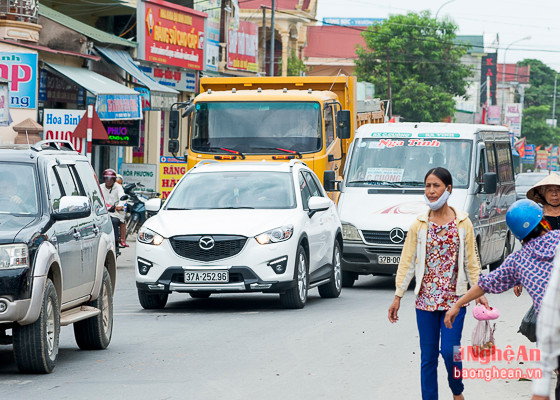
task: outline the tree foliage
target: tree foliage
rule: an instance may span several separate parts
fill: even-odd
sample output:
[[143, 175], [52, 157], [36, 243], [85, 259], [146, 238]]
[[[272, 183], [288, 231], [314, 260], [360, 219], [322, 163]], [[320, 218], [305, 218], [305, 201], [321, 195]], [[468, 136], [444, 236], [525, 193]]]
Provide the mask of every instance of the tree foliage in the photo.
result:
[[460, 59], [466, 52], [466, 47], [455, 43], [457, 26], [449, 20], [434, 20], [428, 11], [418, 13], [411, 12], [405, 15], [393, 15], [380, 25], [372, 25], [362, 33], [367, 47], [357, 46], [356, 72], [359, 79], [375, 83], [376, 93], [387, 93], [388, 86], [387, 71], [389, 71], [393, 104], [393, 114], [401, 115], [407, 121], [437, 122], [454, 114], [455, 106], [454, 97], [466, 95], [467, 79], [472, 73], [469, 67], [461, 64]]
[[556, 71], [544, 64], [542, 61], [534, 59], [526, 59], [518, 63], [518, 65], [525, 66], [530, 65], [530, 87], [525, 90], [524, 104], [526, 107], [546, 105], [552, 107], [553, 100], [554, 82]]
[[531, 106], [523, 110], [523, 117], [522, 126], [523, 136], [525, 136], [528, 143], [539, 145], [541, 144], [546, 145], [558, 143], [558, 133], [559, 129], [550, 127], [546, 123], [546, 119], [551, 117], [551, 107], [547, 105], [540, 105], [538, 106]]
[[[287, 60], [287, 76], [300, 76], [304, 75], [309, 72], [309, 68], [305, 65], [304, 61], [298, 58], [294, 49], [292, 49], [290, 55]], [[279, 63], [281, 70], [282, 64], [281, 59]]]

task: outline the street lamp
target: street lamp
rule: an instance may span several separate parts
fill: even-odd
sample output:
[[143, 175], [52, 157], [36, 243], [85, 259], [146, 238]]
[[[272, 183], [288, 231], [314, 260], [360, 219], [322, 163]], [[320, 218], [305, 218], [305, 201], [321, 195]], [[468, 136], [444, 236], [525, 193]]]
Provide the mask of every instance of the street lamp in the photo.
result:
[[437, 21], [437, 17], [438, 15], [440, 10], [446, 5], [452, 2], [453, 2], [457, 0], [448, 0], [439, 7], [435, 15], [435, 16], [434, 20], [435, 18]]
[[552, 114], [552, 124], [554, 124], [555, 126], [553, 127], [556, 127], [555, 121], [555, 111], [556, 95], [557, 83], [557, 79], [559, 72], [556, 72], [555, 76], [554, 85], [553, 101]]
[[524, 40], [530, 40], [532, 36], [529, 36], [522, 38], [515, 41], [511, 43], [505, 48], [504, 55], [502, 73], [502, 91], [501, 95], [502, 101], [501, 114], [501, 118], [502, 124], [505, 120], [504, 116], [505, 100], [505, 77], [506, 61], [506, 57], [507, 51], [512, 45]]

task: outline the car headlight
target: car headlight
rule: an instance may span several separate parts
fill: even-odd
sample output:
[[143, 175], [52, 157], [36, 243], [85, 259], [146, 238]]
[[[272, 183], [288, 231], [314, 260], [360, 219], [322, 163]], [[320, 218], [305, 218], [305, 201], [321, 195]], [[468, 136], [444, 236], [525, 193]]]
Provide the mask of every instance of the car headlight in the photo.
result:
[[291, 238], [293, 231], [293, 225], [289, 225], [276, 228], [260, 234], [255, 237], [256, 241], [260, 244], [263, 245], [271, 243], [275, 243], [285, 241]]
[[358, 241], [362, 241], [358, 229], [353, 225], [349, 223], [342, 223], [342, 231], [343, 239], [345, 240]]
[[139, 232], [138, 235], [138, 241], [145, 244], [149, 244], [158, 246], [159, 245], [164, 241], [164, 237], [151, 230], [147, 228], [142, 227]]
[[28, 247], [24, 244], [12, 244], [8, 245], [0, 245], [0, 269], [18, 268], [27, 267], [29, 266]]

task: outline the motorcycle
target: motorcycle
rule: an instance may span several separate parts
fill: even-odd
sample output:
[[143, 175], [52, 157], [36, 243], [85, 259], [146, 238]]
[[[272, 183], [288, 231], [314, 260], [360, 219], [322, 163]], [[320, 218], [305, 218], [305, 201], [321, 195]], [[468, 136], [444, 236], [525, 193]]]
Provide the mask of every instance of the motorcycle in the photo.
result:
[[[120, 197], [120, 201], [115, 203], [116, 204], [111, 204], [105, 203], [108, 212], [110, 213], [115, 212], [117, 206], [119, 202], [124, 202], [128, 201], [130, 196], [126, 194]], [[117, 234], [119, 231], [119, 223], [117, 218], [111, 217], [111, 218], [113, 225], [113, 229], [116, 229]], [[117, 257], [121, 254], [119, 248], [118, 241], [116, 238], [116, 255]], [[118, 237], [118, 234], [114, 236]], [[125, 207], [126, 207], [126, 203], [125, 202]]]
[[[126, 237], [132, 234], [137, 233], [147, 218], [145, 204], [149, 197], [144, 193], [135, 189], [143, 187], [142, 185], [135, 183], [125, 184], [123, 188], [125, 193], [129, 195], [129, 199], [127, 203], [126, 222], [127, 226], [126, 231]], [[159, 196], [159, 192], [154, 194]]]

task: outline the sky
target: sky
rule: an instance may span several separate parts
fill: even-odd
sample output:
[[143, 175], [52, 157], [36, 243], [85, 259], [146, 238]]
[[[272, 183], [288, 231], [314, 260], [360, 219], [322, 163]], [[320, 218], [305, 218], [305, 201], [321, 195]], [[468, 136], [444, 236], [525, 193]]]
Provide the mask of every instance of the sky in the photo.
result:
[[552, 0], [420, 0], [318, 0], [318, 8], [317, 19], [321, 20], [325, 17], [368, 18], [386, 18], [392, 14], [402, 14], [412, 11], [417, 12], [428, 9], [434, 16], [439, 9], [438, 18], [451, 18], [458, 26], [458, 35], [487, 35], [491, 37], [499, 36], [498, 55], [498, 62], [503, 63], [505, 58], [505, 63], [513, 63], [528, 58], [538, 59], [556, 71], [560, 71], [560, 1]]

